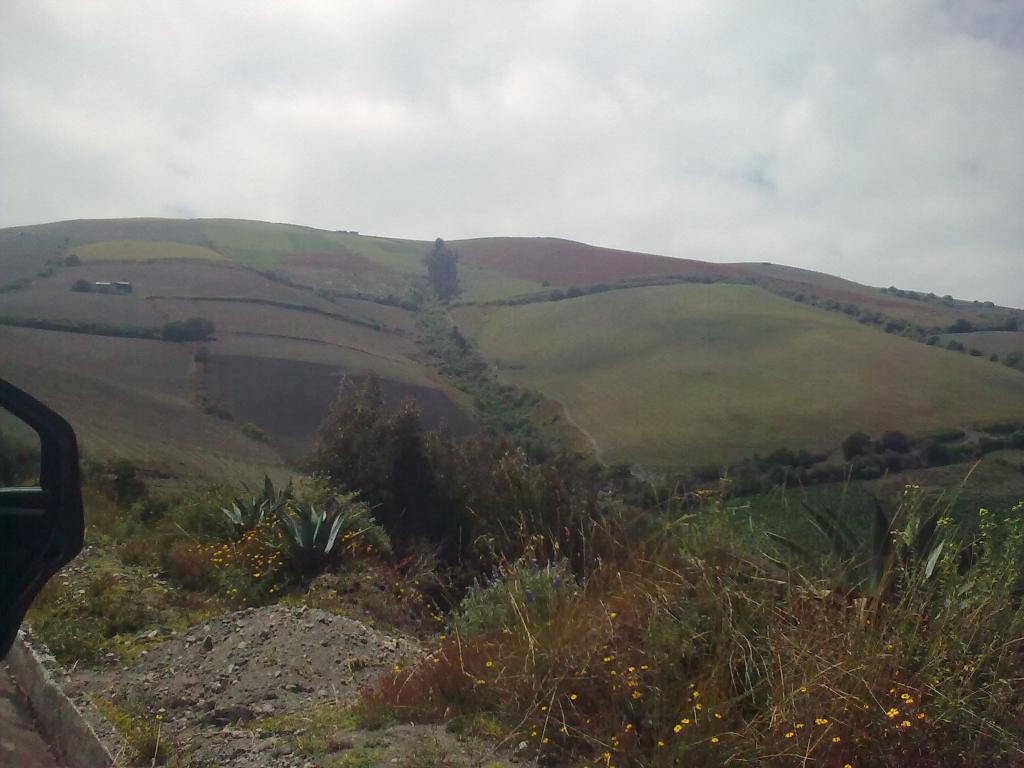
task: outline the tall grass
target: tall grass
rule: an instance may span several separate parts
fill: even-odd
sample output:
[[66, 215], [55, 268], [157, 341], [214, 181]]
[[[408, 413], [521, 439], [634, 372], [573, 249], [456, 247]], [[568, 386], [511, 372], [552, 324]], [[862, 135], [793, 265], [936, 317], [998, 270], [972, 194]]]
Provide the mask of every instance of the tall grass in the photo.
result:
[[[714, 497], [696, 514], [665, 513], [657, 530], [641, 537], [613, 517], [603, 523], [602, 540], [619, 542], [590, 570], [574, 577], [560, 561], [505, 563], [466, 599], [436, 651], [411, 669], [398, 670], [364, 699], [363, 706], [389, 709], [405, 719], [489, 715], [503, 724], [508, 741], [549, 765], [620, 766], [720, 765], [797, 766], [972, 766], [1024, 764], [1024, 615], [1018, 581], [1024, 569], [1024, 505], [999, 522], [986, 510], [979, 511], [976, 536], [965, 542], [945, 510], [938, 516], [935, 556], [919, 557], [913, 543], [922, 520], [932, 512], [924, 495], [910, 488], [888, 529], [885, 587], [870, 592], [864, 584], [834, 582], [834, 568], [809, 564], [786, 568], [768, 541], [742, 525]], [[869, 558], [872, 544], [850, 558]]]

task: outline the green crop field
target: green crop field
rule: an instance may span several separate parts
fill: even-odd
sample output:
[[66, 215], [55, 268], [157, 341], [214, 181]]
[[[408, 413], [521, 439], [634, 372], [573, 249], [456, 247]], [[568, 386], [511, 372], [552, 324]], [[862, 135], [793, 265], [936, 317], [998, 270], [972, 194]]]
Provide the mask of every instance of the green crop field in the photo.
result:
[[617, 291], [565, 301], [457, 312], [456, 317], [477, 339], [483, 353], [509, 382], [540, 390], [564, 404], [569, 418], [590, 434], [604, 460], [633, 462], [662, 467], [727, 462], [780, 447], [830, 449], [856, 429], [876, 433], [892, 428], [915, 432], [992, 419], [1019, 417], [1024, 411], [1024, 375], [983, 360], [959, 355], [870, 329], [844, 316], [812, 309], [751, 286], [719, 284], [666, 286]]
[[119, 240], [94, 243], [75, 247], [71, 249], [83, 262], [106, 261], [144, 261], [164, 259], [225, 260], [223, 255], [206, 247], [184, 243], [165, 241]]
[[334, 232], [290, 225], [238, 220], [208, 220], [203, 223], [205, 231], [215, 249], [245, 264], [261, 267], [273, 267], [288, 255], [299, 253], [348, 253], [363, 257], [389, 270], [418, 274], [423, 271], [419, 258], [426, 247], [426, 243], [364, 236], [340, 232]]

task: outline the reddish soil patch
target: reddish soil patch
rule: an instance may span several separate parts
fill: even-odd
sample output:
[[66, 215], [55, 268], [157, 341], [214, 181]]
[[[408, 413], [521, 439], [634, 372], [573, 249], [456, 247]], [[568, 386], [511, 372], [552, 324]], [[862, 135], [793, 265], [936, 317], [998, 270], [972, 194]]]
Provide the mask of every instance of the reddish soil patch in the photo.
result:
[[567, 286], [616, 281], [634, 277], [689, 276], [731, 277], [744, 274], [743, 270], [735, 266], [596, 247], [576, 242], [552, 238], [487, 238], [453, 242], [464, 262], [492, 269], [524, 279]]

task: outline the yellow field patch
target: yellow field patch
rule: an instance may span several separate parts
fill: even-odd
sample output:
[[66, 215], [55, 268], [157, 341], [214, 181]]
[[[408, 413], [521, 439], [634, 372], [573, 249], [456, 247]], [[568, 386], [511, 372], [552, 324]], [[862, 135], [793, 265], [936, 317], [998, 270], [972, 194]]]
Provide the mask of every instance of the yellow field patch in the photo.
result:
[[165, 259], [215, 260], [224, 261], [225, 257], [210, 248], [189, 244], [165, 241], [117, 240], [90, 244], [69, 249], [68, 253], [75, 253], [83, 262], [108, 261], [145, 261]]

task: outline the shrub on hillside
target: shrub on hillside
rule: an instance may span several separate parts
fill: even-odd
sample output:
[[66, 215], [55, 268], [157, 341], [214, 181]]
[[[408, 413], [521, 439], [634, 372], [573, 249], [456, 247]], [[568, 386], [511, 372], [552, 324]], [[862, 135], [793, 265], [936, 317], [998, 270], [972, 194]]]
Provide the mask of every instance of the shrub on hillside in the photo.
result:
[[503, 438], [478, 435], [460, 441], [447, 434], [425, 431], [416, 403], [408, 401], [393, 410], [385, 407], [379, 381], [372, 376], [363, 383], [345, 380], [323, 423], [308, 467], [316, 476], [338, 493], [358, 490], [397, 545], [402, 548], [421, 538], [437, 544], [444, 559], [486, 569], [501, 559], [516, 559], [530, 546], [531, 536], [541, 537], [547, 552], [558, 547], [575, 568], [587, 568], [586, 562], [598, 554], [584, 542], [594, 520], [604, 514], [596, 477], [572, 457], [543, 454], [534, 455]]
[[1007, 420], [990, 424], [983, 428], [985, 432], [996, 435], [1008, 435], [1024, 428], [1024, 421], [1014, 420]]
[[886, 451], [892, 451], [898, 453], [906, 453], [912, 448], [912, 443], [908, 435], [899, 431], [888, 431], [883, 434], [880, 442], [881, 448]]
[[161, 335], [164, 340], [174, 342], [201, 341], [209, 340], [215, 332], [215, 327], [212, 321], [204, 318], [193, 317], [187, 319], [169, 322], [164, 325], [161, 331]]
[[452, 621], [453, 628], [464, 638], [469, 639], [482, 635], [495, 635], [505, 630], [514, 630], [521, 625], [521, 616], [525, 616], [531, 625], [549, 625], [558, 620], [566, 607], [579, 594], [576, 578], [565, 561], [543, 564], [531, 559], [522, 559], [516, 563], [499, 567], [485, 583], [474, 585], [462, 600]]
[[249, 422], [247, 422], [242, 424], [240, 428], [243, 434], [251, 439], [261, 442], [269, 442], [269, 437], [265, 430], [258, 426]]
[[848, 436], [842, 443], [842, 447], [844, 458], [851, 460], [857, 457], [867, 455], [872, 449], [872, 440], [871, 436], [863, 432], [857, 432]]

